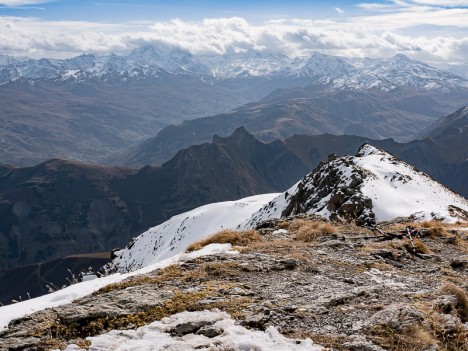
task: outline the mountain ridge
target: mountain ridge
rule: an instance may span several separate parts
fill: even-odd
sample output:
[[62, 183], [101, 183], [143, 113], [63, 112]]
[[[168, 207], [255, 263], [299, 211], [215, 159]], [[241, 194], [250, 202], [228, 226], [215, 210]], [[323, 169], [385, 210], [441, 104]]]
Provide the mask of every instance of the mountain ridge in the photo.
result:
[[0, 235], [1, 249], [6, 259], [1, 262], [0, 271], [22, 264], [27, 264], [76, 253], [89, 253], [95, 251], [108, 251], [125, 244], [134, 235], [177, 214], [214, 201], [230, 200], [260, 193], [265, 193], [289, 187], [292, 179], [299, 178], [308, 167], [282, 142], [266, 144], [258, 141], [244, 130], [240, 129], [229, 138], [216, 138], [214, 143], [195, 146], [181, 151], [172, 159], [160, 167], [148, 166], [138, 169], [122, 167], [107, 167], [94, 164], [84, 164], [74, 161], [51, 160], [35, 166], [26, 168], [0, 167], [0, 216], [7, 220], [0, 222]]
[[442, 98], [406, 90], [389, 92], [343, 92], [331, 93], [312, 87], [276, 91], [258, 102], [248, 104], [223, 114], [200, 118], [165, 127], [154, 137], [148, 139], [124, 152], [108, 157], [105, 161], [111, 164], [122, 164], [134, 166], [141, 166], [145, 164], [160, 164], [173, 156], [179, 150], [192, 145], [210, 141], [214, 133], [224, 137], [231, 134], [238, 126], [243, 126], [263, 142], [287, 138], [295, 134], [351, 134], [376, 140], [392, 138], [402, 142], [421, 131], [422, 126], [431, 124], [442, 115], [446, 115], [443, 110], [454, 108], [459, 109], [461, 101], [466, 104], [466, 94], [458, 97], [448, 96]]
[[328, 84], [331, 89], [349, 89], [364, 90], [374, 87], [384, 90], [391, 90], [398, 86], [409, 86], [420, 89], [443, 90], [459, 86], [468, 87], [468, 81], [458, 76], [410, 59], [401, 53], [389, 59], [351, 59], [323, 54], [316, 52], [309, 56], [292, 58], [282, 55], [244, 53], [235, 55], [199, 56], [193, 55], [188, 51], [175, 46], [160, 43], [156, 45], [147, 45], [136, 48], [127, 55], [110, 54], [106, 55], [85, 54], [66, 60], [50, 59], [5, 61], [0, 69], [0, 83], [18, 79], [51, 79], [80, 81], [91, 76], [99, 77], [114, 76], [141, 78], [147, 76], [157, 77], [160, 70], [175, 74], [183, 74], [220, 79], [261, 76], [290, 78], [299, 77], [313, 78], [318, 84]]

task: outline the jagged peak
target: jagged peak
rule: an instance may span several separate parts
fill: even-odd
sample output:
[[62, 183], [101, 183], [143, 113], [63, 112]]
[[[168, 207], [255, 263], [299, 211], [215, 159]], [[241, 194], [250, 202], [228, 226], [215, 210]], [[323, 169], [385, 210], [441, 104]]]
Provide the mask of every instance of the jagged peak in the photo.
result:
[[244, 126], [239, 126], [241, 127], [236, 128], [230, 136], [224, 138], [219, 136], [215, 134], [213, 137], [213, 143], [219, 143], [217, 144], [229, 142], [230, 143], [234, 142], [235, 143], [239, 143], [244, 142], [248, 140], [256, 140], [254, 136], [246, 130]]

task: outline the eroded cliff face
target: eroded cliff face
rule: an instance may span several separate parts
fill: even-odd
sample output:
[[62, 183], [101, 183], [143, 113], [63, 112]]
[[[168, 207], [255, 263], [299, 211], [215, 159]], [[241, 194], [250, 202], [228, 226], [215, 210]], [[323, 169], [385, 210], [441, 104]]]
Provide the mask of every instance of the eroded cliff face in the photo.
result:
[[[310, 338], [317, 344], [334, 350], [435, 349], [467, 350], [467, 332], [465, 324], [468, 320], [466, 280], [468, 273], [468, 237], [465, 228], [458, 225], [426, 224], [390, 223], [380, 227], [380, 233], [349, 224], [338, 224], [303, 215], [260, 223], [255, 234], [248, 232], [251, 240], [244, 242], [232, 239], [239, 254], [215, 254], [192, 259], [108, 286], [70, 304], [45, 310], [11, 322], [7, 329], [0, 334], [2, 350], [39, 350], [62, 347], [72, 344], [98, 350], [113, 349], [112, 341], [123, 347], [137, 344], [150, 337], [151, 331], [162, 331], [166, 343], [186, 342], [186, 349], [226, 348], [230, 327], [221, 327], [224, 319], [202, 312], [187, 323], [177, 313], [206, 311], [216, 308], [229, 314], [236, 324], [253, 332], [275, 328], [285, 337], [298, 340], [297, 345], [306, 347], [305, 339]], [[221, 234], [213, 237], [213, 243], [227, 236]], [[240, 238], [245, 232], [236, 232], [231, 238]], [[116, 329], [125, 334], [108, 332]], [[159, 347], [155, 340], [151, 347]], [[196, 339], [196, 344], [188, 344]]]

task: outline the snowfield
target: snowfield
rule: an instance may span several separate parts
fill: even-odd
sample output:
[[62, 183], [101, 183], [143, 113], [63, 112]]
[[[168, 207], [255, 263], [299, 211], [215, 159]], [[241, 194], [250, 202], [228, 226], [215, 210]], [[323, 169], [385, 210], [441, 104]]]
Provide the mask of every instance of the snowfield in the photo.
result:
[[363, 194], [372, 200], [373, 208], [377, 221], [385, 221], [400, 217], [414, 216], [419, 221], [438, 219], [445, 222], [454, 223], [459, 220], [455, 212], [449, 209], [454, 206], [468, 212], [468, 201], [413, 167], [385, 152], [367, 144], [354, 159], [354, 164], [370, 172], [369, 177], [365, 182], [361, 190]]
[[223, 229], [235, 229], [255, 212], [259, 210], [264, 204], [275, 198], [279, 194], [266, 194], [246, 198], [235, 201], [222, 202], [206, 205], [176, 216], [161, 224], [148, 230], [139, 236], [123, 250], [116, 252], [117, 257], [113, 262], [115, 268], [120, 272], [126, 272], [135, 270], [170, 257], [182, 252], [192, 243], [203, 239]]

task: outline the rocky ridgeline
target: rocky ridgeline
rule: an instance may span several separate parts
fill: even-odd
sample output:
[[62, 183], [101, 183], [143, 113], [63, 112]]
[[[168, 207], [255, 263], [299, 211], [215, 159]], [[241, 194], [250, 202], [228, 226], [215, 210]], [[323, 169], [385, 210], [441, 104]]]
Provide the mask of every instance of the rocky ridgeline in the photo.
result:
[[[468, 235], [463, 228], [438, 224], [425, 224], [411, 229], [413, 236], [406, 235], [406, 224], [393, 222], [380, 226], [377, 232], [347, 224], [334, 224], [312, 216], [301, 215], [283, 219], [273, 219], [259, 224], [255, 234], [250, 233], [248, 243], [235, 246], [239, 254], [219, 254], [197, 258], [105, 287], [92, 295], [78, 300], [71, 304], [46, 310], [11, 322], [8, 329], [1, 334], [0, 350], [40, 350], [63, 347], [72, 343], [88, 349], [94, 340], [85, 338], [117, 329], [135, 329], [183, 311], [221, 310], [228, 313], [240, 326], [252, 330], [264, 330], [274, 326], [287, 338], [301, 340], [310, 338], [317, 344], [336, 350], [468, 350], [468, 278]], [[207, 316], [205, 320], [172, 326], [168, 332], [174, 340], [185, 340], [196, 333], [201, 339], [198, 349], [222, 348], [223, 329]], [[235, 245], [245, 232], [239, 232], [228, 239]], [[225, 233], [214, 236], [212, 241], [224, 242]]]
[[297, 191], [291, 195], [289, 202], [287, 206], [282, 213], [282, 216], [288, 216], [301, 213], [322, 213], [332, 220], [343, 219], [349, 221], [355, 220], [357, 224], [375, 224], [375, 215], [372, 209], [372, 200], [361, 192], [361, 187], [367, 176], [365, 170], [353, 164], [353, 157], [347, 156], [339, 158], [333, 155], [329, 157], [329, 162], [320, 164], [316, 170], [305, 177], [298, 185]]
[[358, 151], [356, 156], [329, 156], [328, 163], [320, 163], [318, 167], [287, 191], [271, 201], [253, 215], [244, 227], [248, 228], [268, 219], [300, 214], [315, 214], [327, 219], [348, 222], [354, 222], [359, 225], [373, 225], [379, 222], [401, 217], [410, 217], [417, 220], [441, 220], [449, 222], [468, 221], [468, 201], [410, 165], [388, 153], [365, 143]]

